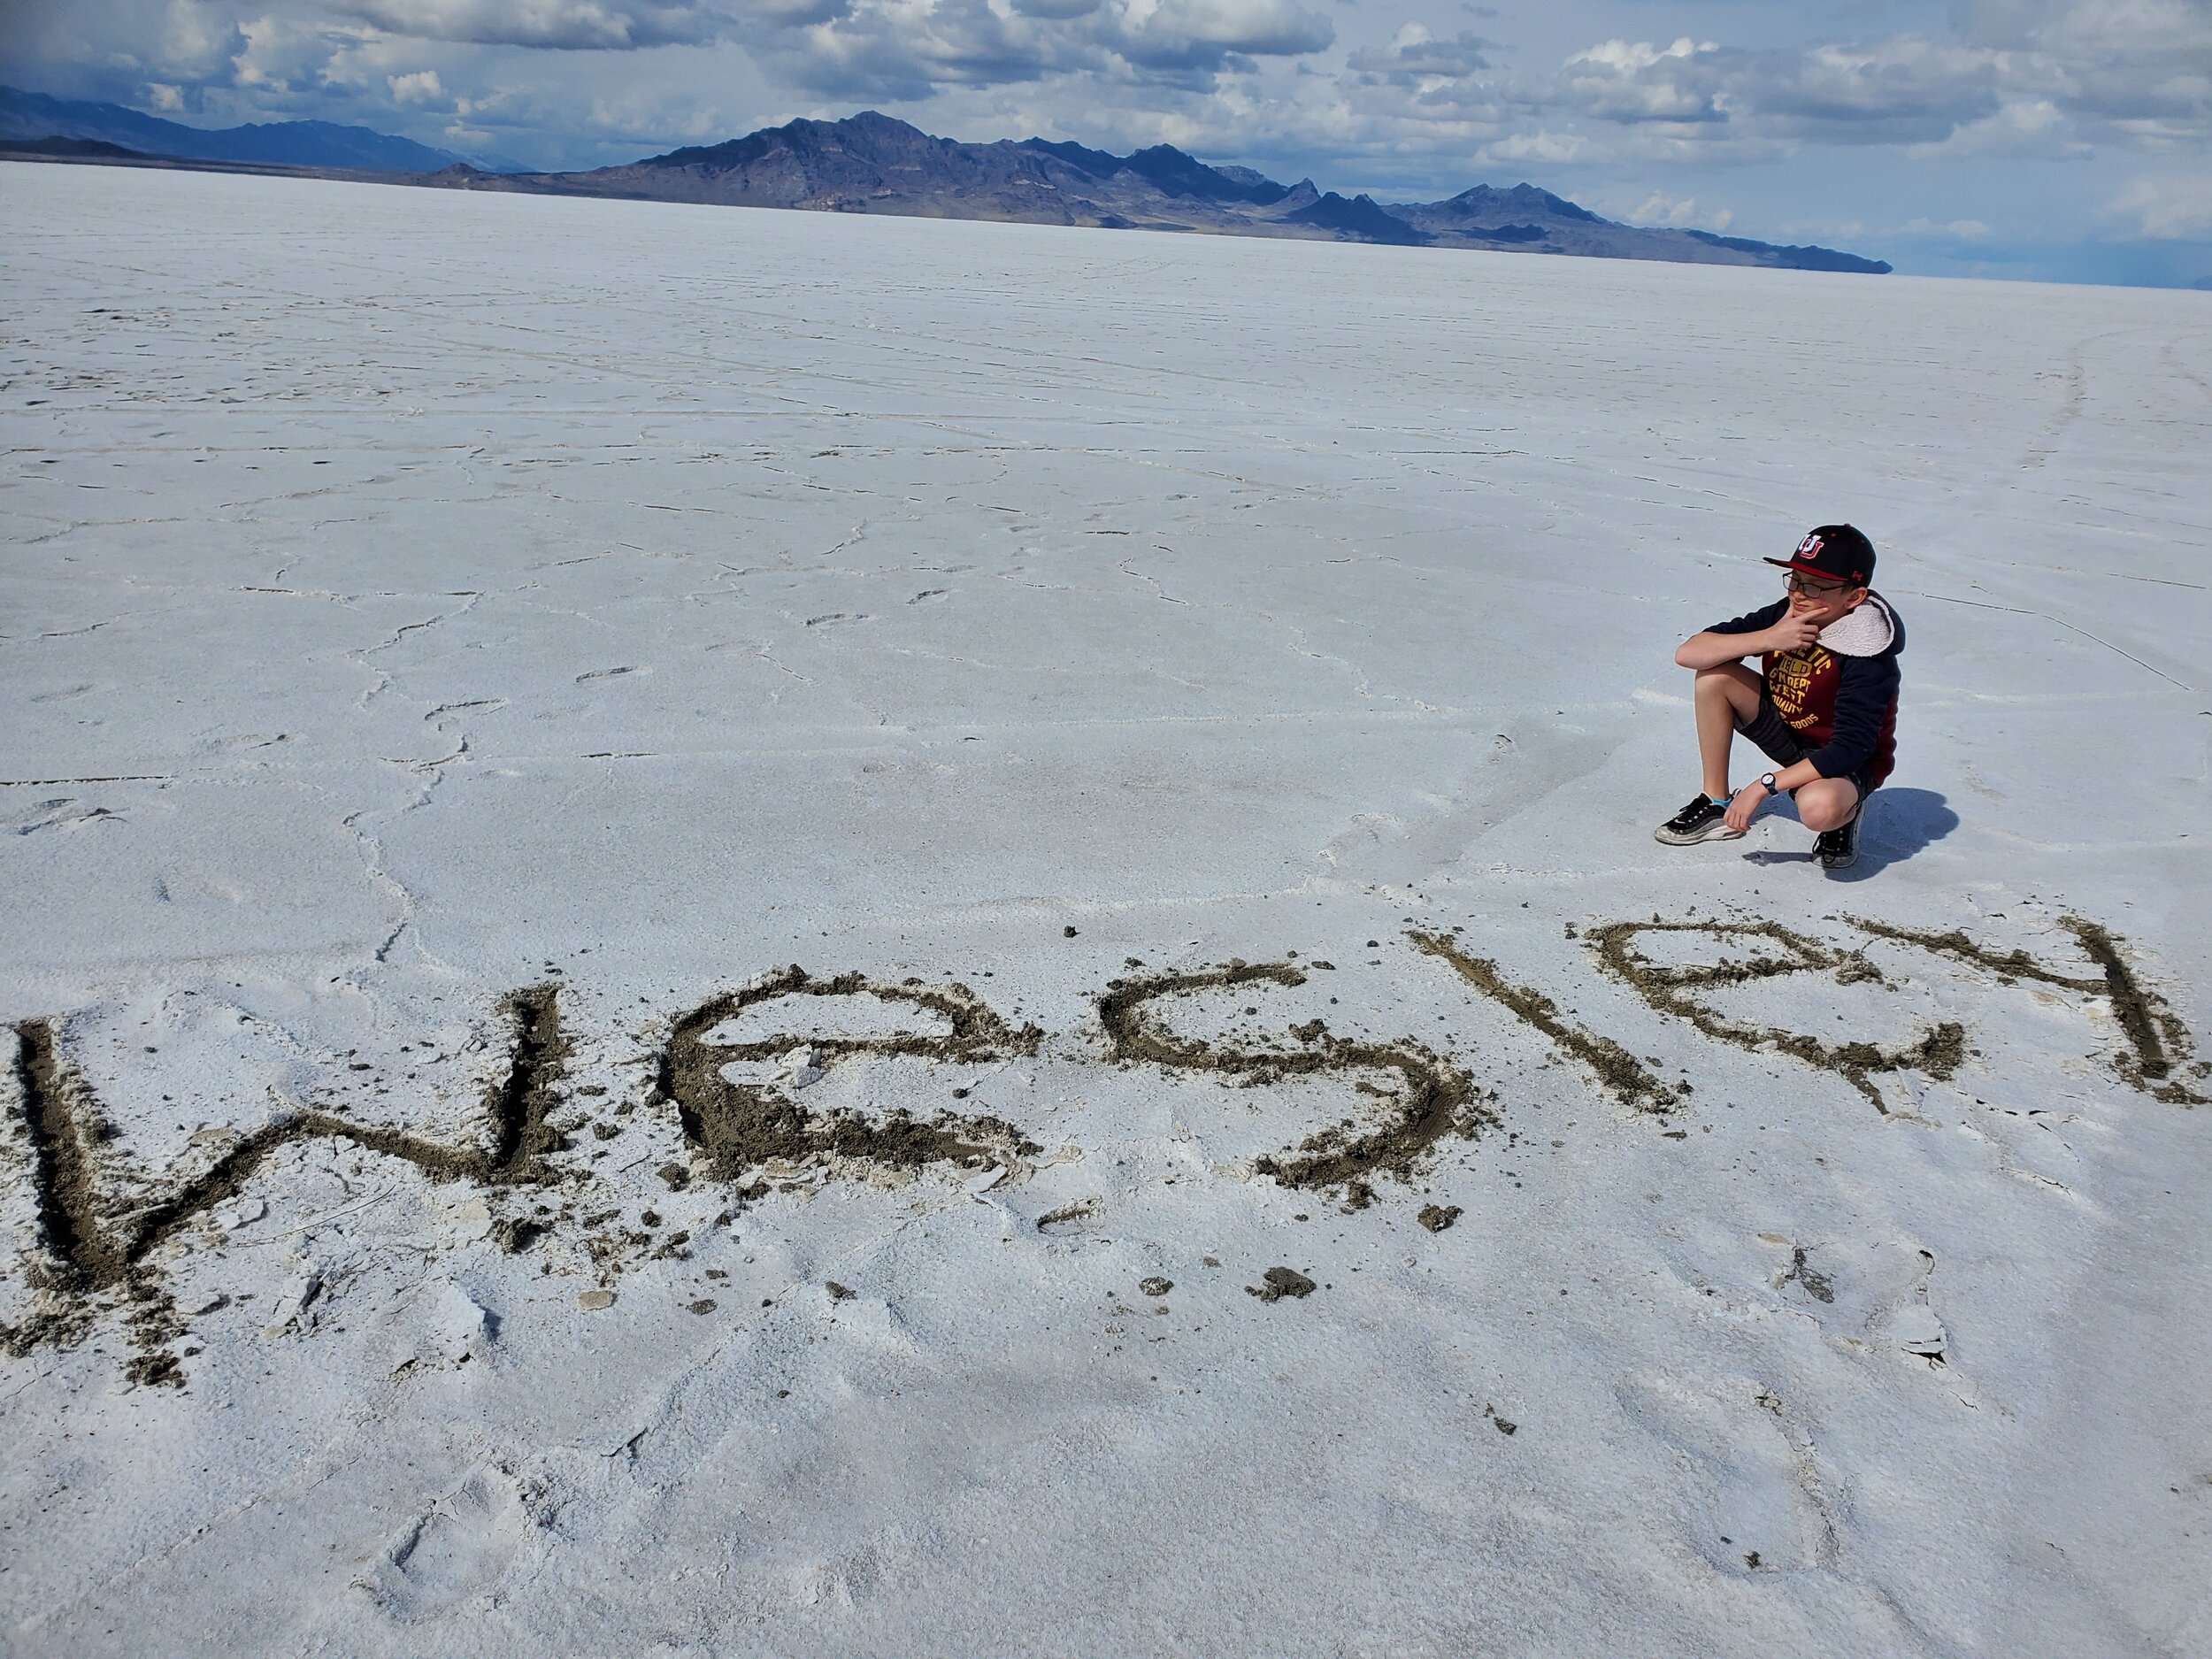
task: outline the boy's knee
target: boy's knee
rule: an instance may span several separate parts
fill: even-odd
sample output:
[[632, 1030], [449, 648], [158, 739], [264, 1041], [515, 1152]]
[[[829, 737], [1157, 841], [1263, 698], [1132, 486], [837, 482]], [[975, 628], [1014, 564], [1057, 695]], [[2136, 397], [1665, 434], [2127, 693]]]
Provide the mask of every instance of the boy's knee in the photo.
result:
[[1710, 700], [1727, 703], [1732, 708], [1740, 708], [1742, 703], [1756, 695], [1744, 686], [1740, 674], [1730, 672], [1728, 665], [1696, 671], [1694, 681], [1694, 697], [1700, 701]]
[[1857, 801], [1849, 791], [1824, 790], [1814, 795], [1801, 795], [1798, 804], [1800, 820], [1807, 828], [1819, 833], [1839, 827], [1849, 820], [1856, 810]]

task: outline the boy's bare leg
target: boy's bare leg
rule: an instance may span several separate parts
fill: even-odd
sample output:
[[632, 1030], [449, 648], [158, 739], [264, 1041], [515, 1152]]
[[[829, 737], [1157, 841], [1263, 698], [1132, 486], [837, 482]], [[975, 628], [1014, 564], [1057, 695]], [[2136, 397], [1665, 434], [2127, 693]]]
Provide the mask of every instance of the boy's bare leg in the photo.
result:
[[1860, 797], [1857, 787], [1849, 778], [1824, 778], [1796, 788], [1793, 797], [1799, 818], [1805, 827], [1817, 833], [1838, 828], [1850, 822], [1860, 808]]
[[1729, 755], [1738, 718], [1748, 721], [1757, 714], [1762, 689], [1762, 677], [1739, 662], [1698, 671], [1694, 684], [1694, 702], [1705, 794], [1713, 798], [1725, 800], [1730, 794]]

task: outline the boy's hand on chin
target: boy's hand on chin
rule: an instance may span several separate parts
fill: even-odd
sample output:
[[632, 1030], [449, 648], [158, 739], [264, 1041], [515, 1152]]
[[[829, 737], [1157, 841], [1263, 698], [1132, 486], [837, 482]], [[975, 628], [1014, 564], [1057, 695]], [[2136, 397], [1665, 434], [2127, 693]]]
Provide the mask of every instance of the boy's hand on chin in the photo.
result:
[[1783, 652], [1797, 651], [1811, 644], [1818, 637], [1822, 626], [1816, 619], [1791, 612], [1786, 614], [1769, 632], [1770, 649]]
[[1754, 814], [1767, 795], [1763, 784], [1754, 782], [1735, 792], [1724, 815], [1724, 820], [1730, 829], [1740, 833], [1746, 831]]

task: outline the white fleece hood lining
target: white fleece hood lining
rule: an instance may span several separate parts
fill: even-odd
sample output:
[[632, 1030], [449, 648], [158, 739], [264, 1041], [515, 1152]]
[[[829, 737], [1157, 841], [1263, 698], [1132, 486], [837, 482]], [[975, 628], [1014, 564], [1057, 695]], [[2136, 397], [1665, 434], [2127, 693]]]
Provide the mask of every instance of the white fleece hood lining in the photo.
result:
[[1837, 655], [1864, 658], [1878, 655], [1889, 648], [1896, 635], [1894, 622], [1884, 602], [1870, 594], [1868, 599], [1851, 612], [1824, 628], [1817, 637], [1819, 644]]

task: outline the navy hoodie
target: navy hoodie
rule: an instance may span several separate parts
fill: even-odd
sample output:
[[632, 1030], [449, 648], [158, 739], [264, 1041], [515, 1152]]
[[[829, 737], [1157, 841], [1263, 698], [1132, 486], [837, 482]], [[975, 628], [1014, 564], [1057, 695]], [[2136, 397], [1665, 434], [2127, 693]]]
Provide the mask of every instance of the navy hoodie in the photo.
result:
[[[1897, 661], [1904, 645], [1904, 625], [1887, 602], [1871, 591], [1867, 601], [1823, 630], [1817, 640], [1800, 652], [1769, 652], [1763, 659], [1763, 696], [1796, 733], [1816, 769], [1825, 778], [1863, 773], [1870, 787], [1880, 784], [1894, 767], [1895, 723], [1901, 675]], [[1786, 597], [1709, 629], [1717, 634], [1749, 634], [1765, 630], [1781, 619], [1789, 603]]]

